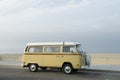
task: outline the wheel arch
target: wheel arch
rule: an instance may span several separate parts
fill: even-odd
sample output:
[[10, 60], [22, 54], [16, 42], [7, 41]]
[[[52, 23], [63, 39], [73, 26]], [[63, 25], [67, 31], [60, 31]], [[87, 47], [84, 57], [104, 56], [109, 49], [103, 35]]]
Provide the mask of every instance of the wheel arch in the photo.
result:
[[37, 63], [28, 63], [27, 66], [28, 67], [32, 64], [34, 64], [38, 66], [36, 67], [40, 67], [38, 65]]
[[71, 62], [64, 62], [62, 65], [62, 69], [65, 64], [70, 64], [72, 67], [73, 69], [73, 64], [72, 66]]

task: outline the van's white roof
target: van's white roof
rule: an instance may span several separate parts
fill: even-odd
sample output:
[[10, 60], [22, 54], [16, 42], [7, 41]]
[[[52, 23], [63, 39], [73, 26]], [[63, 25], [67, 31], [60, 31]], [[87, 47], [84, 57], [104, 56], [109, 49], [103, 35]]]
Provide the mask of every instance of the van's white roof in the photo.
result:
[[32, 46], [39, 45], [77, 45], [81, 43], [71, 42], [32, 42], [34, 43], [29, 43], [26, 45], [30, 46], [34, 45]]

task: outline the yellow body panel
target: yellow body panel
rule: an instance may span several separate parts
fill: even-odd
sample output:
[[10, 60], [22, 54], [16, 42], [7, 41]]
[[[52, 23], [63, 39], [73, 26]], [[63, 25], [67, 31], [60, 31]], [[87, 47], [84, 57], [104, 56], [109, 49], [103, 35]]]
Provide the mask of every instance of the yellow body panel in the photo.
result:
[[44, 63], [43, 66], [50, 67], [55, 67], [56, 65], [56, 55], [49, 55], [45, 54], [47, 55], [43, 55], [43, 59], [44, 57], [43, 62]]
[[85, 58], [81, 56], [83, 55], [75, 54], [67, 54], [69, 53], [63, 54], [41, 54], [37, 53], [39, 54], [36, 54], [32, 53], [34, 54], [25, 53], [23, 58], [24, 66], [26, 66], [30, 63], [35, 63], [39, 65], [41, 67], [56, 67], [61, 68], [64, 63], [67, 62], [71, 63], [74, 69], [80, 69], [80, 67], [85, 65], [84, 61], [86, 61], [82, 58]]
[[24, 62], [23, 66], [26, 66], [30, 63], [37, 63], [39, 65], [43, 65], [43, 55], [34, 54], [33, 56], [33, 54], [25, 53], [23, 56], [23, 62]]

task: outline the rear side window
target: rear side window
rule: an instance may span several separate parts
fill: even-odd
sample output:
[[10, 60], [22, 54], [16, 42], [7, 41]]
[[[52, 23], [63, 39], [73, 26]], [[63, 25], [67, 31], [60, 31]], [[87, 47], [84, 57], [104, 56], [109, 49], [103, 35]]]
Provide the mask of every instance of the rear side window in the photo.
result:
[[32, 53], [35, 52], [43, 52], [43, 47], [41, 46], [37, 47], [39, 46], [33, 46], [29, 48], [28, 52]]
[[44, 51], [47, 52], [60, 52], [60, 47], [54, 46], [46, 46]]

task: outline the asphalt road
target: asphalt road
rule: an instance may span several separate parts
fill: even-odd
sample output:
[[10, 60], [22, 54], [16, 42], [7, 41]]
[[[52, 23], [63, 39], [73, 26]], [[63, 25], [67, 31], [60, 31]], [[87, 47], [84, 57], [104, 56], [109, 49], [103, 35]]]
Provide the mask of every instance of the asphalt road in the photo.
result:
[[83, 71], [79, 71], [75, 73], [68, 75], [64, 74], [64, 73], [57, 70], [48, 70], [44, 71], [40, 70], [37, 72], [31, 72], [26, 68], [19, 67], [9, 66], [0, 66], [0, 80], [120, 80], [120, 72], [105, 71], [91, 70], [84, 71], [83, 69]]

